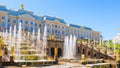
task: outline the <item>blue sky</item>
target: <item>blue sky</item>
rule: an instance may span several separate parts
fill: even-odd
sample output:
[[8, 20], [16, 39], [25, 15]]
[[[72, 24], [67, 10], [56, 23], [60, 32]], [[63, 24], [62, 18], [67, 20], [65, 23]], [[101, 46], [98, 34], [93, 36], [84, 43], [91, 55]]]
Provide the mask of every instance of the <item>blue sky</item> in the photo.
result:
[[9, 8], [15, 8], [13, 9], [18, 10], [20, 6], [20, 4], [24, 4], [25, 8], [25, 10], [27, 10], [32, 11], [37, 13], [38, 12], [39, 12], [41, 16], [46, 15], [54, 16], [60, 18], [64, 19], [67, 23], [77, 24], [78, 25], [91, 27], [93, 30], [101, 32], [101, 35], [102, 33], [104, 39], [111, 39], [115, 37], [120, 31], [120, 30], [118, 30], [120, 27], [120, 0], [0, 0], [0, 4], [4, 4]]

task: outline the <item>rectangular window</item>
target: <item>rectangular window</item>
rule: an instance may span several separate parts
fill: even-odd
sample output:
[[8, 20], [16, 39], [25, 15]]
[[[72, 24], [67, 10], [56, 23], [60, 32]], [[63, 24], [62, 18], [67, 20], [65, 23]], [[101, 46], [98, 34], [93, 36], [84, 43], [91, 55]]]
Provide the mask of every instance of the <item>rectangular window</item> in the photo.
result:
[[51, 26], [54, 27], [54, 25]]
[[55, 28], [57, 28], [57, 25], [55, 25]]
[[41, 24], [39, 24], [39, 27], [41, 27]]
[[57, 30], [55, 30], [55, 33], [57, 33]]
[[64, 31], [61, 33], [64, 34]]
[[47, 28], [47, 32], [50, 32], [49, 28], [48, 30]]
[[52, 30], [52, 33], [54, 33], [54, 30]]
[[37, 26], [36, 22], [35, 25], [36, 26]]
[[8, 18], [8, 22], [10, 22], [10, 18]]

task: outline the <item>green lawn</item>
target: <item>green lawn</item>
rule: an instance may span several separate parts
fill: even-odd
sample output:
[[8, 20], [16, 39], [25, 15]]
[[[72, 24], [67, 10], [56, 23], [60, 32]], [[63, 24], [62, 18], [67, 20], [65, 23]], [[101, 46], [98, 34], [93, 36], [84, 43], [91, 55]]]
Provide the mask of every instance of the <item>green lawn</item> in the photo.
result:
[[112, 43], [107, 45], [110, 47], [114, 47], [114, 45], [115, 45], [116, 48], [120, 48], [120, 44], [113, 44]]

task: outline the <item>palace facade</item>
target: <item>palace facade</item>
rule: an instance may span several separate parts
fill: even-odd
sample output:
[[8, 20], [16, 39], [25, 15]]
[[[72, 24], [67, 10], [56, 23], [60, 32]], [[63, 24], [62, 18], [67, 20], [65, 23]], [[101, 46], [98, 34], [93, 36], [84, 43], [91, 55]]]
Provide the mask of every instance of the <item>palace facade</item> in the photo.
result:
[[20, 9], [16, 11], [12, 9], [7, 9], [6, 6], [2, 5], [0, 5], [0, 28], [1, 30], [5, 29], [9, 29], [11, 25], [12, 29], [13, 28], [15, 24], [16, 25], [18, 26], [21, 21], [22, 25], [22, 30], [25, 30], [27, 32], [32, 32], [34, 29], [36, 33], [39, 28], [40, 28], [42, 34], [44, 29], [43, 28], [46, 23], [47, 25], [47, 33], [48, 37], [50, 36], [54, 36], [56, 40], [57, 39], [58, 40], [59, 39], [63, 39], [64, 37], [65, 36], [71, 34], [76, 36], [78, 40], [79, 39], [83, 39], [87, 38], [87, 39], [99, 41], [101, 39], [100, 36], [100, 32], [92, 30], [91, 28], [85, 26], [81, 26], [73, 24], [66, 24], [68, 23], [64, 21], [64, 19], [59, 18], [51, 16], [46, 15], [44, 16], [40, 16], [37, 14], [36, 14], [33, 12], [25, 10], [24, 9], [23, 4], [21, 8], [22, 9]]

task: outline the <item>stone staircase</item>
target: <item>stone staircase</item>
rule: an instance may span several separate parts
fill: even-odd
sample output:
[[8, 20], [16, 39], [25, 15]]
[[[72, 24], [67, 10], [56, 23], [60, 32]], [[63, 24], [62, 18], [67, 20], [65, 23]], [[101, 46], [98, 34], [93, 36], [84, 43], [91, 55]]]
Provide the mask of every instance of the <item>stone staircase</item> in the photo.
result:
[[99, 47], [95, 47], [92, 45], [84, 43], [85, 44], [78, 44], [79, 50], [80, 50], [80, 54], [78, 55], [82, 56], [84, 54], [86, 58], [99, 59], [109, 60], [113, 60], [114, 62], [115, 59], [113, 55], [112, 56], [109, 54], [107, 53], [109, 53], [107, 49], [105, 47], [104, 49]]

